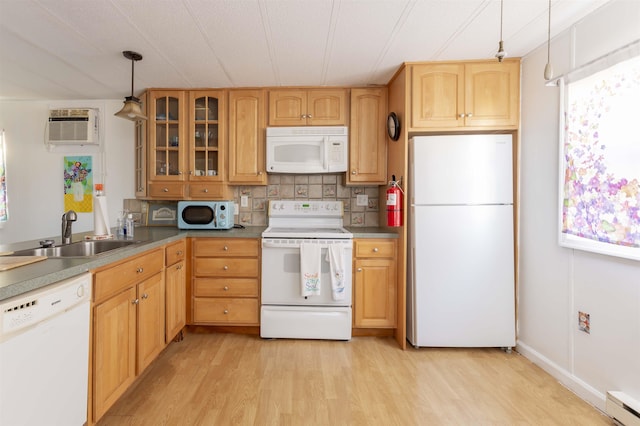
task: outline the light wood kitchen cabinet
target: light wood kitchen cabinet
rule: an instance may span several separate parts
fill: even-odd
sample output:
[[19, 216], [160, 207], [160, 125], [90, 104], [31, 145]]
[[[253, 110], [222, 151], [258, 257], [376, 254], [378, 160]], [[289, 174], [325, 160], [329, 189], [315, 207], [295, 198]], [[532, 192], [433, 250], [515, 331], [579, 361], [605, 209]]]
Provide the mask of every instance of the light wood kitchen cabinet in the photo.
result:
[[349, 171], [347, 175], [347, 184], [385, 184], [386, 175], [387, 139], [386, 127], [387, 95], [387, 88], [355, 88], [351, 90], [350, 117]]
[[355, 328], [396, 328], [396, 264], [397, 242], [392, 239], [355, 239], [354, 244], [354, 277], [353, 282], [354, 292], [353, 311]]
[[193, 323], [203, 325], [236, 325], [255, 326], [259, 325], [259, 284], [260, 268], [259, 239], [225, 238], [194, 238], [192, 242], [193, 262], [192, 268], [193, 282]]
[[147, 93], [149, 107], [148, 134], [148, 198], [177, 200], [186, 199], [218, 199], [229, 198], [225, 177], [225, 92], [220, 90], [182, 91], [184, 90], [159, 90], [151, 89]]
[[269, 115], [268, 122], [269, 126], [297, 126], [314, 125], [318, 126], [339, 125], [347, 125], [348, 116], [347, 111], [347, 101], [348, 91], [344, 89], [282, 89], [282, 90], [269, 90]]
[[97, 421], [126, 390], [133, 381], [160, 352], [164, 347], [164, 249], [156, 249], [130, 259], [98, 269], [94, 273], [92, 338], [92, 355], [90, 420]]
[[154, 182], [181, 182], [185, 180], [187, 147], [186, 92], [179, 90], [151, 90], [147, 92], [148, 104], [148, 121], [149, 181]]
[[411, 65], [411, 118], [410, 129], [415, 130], [427, 129], [432, 130], [516, 129], [519, 122], [519, 79], [520, 61], [515, 59], [502, 62], [436, 63]]
[[167, 344], [177, 336], [178, 340], [181, 340], [182, 334], [182, 330], [186, 324], [186, 242], [185, 239], [166, 245], [165, 294], [165, 343]]
[[266, 113], [265, 90], [231, 90], [229, 96], [229, 183], [236, 184], [266, 185], [267, 181], [265, 158], [265, 119]]
[[[134, 168], [135, 190], [135, 194], [137, 198], [147, 198], [147, 122], [144, 120], [136, 120], [135, 125], [134, 152]], [[143, 113], [148, 114], [147, 109], [147, 94], [145, 91], [139, 98], [142, 105], [141, 109]]]

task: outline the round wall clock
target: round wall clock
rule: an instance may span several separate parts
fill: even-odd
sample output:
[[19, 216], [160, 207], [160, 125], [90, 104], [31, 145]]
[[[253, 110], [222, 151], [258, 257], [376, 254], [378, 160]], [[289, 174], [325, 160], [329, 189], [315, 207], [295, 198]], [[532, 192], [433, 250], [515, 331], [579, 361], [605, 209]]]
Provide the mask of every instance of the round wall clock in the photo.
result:
[[398, 140], [400, 136], [400, 124], [399, 120], [397, 116], [394, 112], [390, 112], [388, 116], [387, 121], [387, 129], [389, 137], [394, 141]]

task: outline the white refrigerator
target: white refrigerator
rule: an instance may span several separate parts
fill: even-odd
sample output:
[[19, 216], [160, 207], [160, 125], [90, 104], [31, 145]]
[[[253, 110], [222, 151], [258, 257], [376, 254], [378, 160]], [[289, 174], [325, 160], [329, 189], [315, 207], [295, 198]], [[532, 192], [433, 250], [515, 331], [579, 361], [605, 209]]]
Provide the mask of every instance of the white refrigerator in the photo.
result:
[[495, 134], [491, 135], [451, 135], [414, 137], [410, 141], [409, 246], [407, 302], [407, 335], [411, 344], [418, 347], [498, 347], [509, 349], [515, 345], [515, 303], [513, 193], [513, 155], [511, 135]]

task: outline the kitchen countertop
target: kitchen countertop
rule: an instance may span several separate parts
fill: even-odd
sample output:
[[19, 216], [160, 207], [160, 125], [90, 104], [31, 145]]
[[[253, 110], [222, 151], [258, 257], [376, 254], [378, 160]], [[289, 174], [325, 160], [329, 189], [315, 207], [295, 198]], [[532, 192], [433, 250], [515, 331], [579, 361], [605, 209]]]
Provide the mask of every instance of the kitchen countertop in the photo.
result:
[[[0, 301], [29, 292], [97, 268], [186, 237], [260, 238], [266, 226], [250, 226], [243, 228], [236, 228], [229, 230], [208, 230], [204, 231], [188, 230], [181, 230], [171, 227], [137, 227], [135, 231], [134, 240], [141, 240], [141, 243], [119, 249], [96, 256], [84, 258], [51, 258], [35, 263], [0, 272]], [[345, 227], [354, 234], [354, 238], [398, 238], [396, 234], [383, 227]], [[6, 252], [38, 247], [41, 239], [5, 245], [0, 245], [0, 252]], [[73, 235], [72, 242], [81, 241], [87, 233]], [[49, 238], [59, 241], [59, 237]]]

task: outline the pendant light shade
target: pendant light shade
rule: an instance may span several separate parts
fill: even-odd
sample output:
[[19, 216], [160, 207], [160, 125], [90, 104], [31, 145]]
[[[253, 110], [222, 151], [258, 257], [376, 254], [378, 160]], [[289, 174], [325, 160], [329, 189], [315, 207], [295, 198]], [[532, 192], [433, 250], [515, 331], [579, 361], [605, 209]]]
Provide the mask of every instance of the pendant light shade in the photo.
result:
[[498, 51], [495, 56], [498, 60], [499, 62], [503, 62], [504, 57], [508, 56], [504, 49], [503, 36], [502, 34], [503, 30], [503, 0], [501, 0], [500, 13], [500, 36], [499, 47]]
[[547, 52], [547, 62], [544, 69], [544, 79], [548, 81], [553, 78], [553, 68], [550, 62], [550, 37], [551, 15], [551, 0], [549, 0], [548, 21], [548, 29]]
[[115, 116], [127, 119], [132, 121], [143, 120], [147, 120], [147, 118], [142, 112], [140, 100], [133, 95], [134, 91], [134, 67], [135, 61], [138, 61], [142, 59], [142, 55], [138, 53], [130, 51], [123, 51], [123, 56], [131, 61], [132, 65], [131, 78], [131, 96], [125, 97], [124, 105], [121, 110], [114, 114]]

